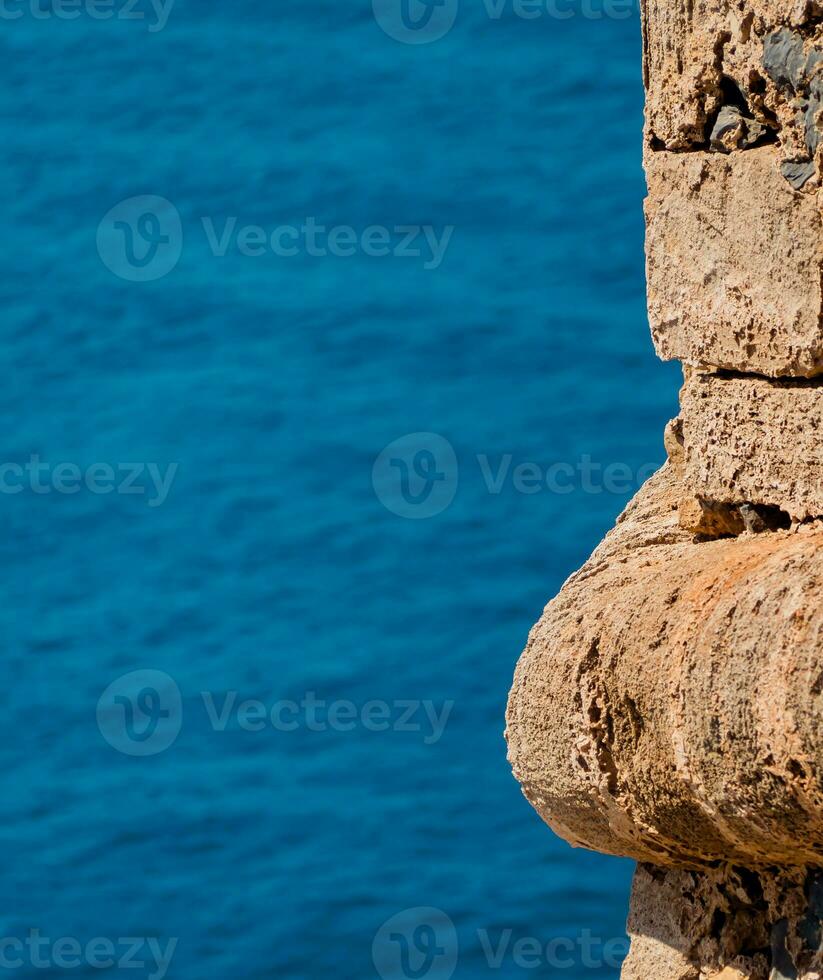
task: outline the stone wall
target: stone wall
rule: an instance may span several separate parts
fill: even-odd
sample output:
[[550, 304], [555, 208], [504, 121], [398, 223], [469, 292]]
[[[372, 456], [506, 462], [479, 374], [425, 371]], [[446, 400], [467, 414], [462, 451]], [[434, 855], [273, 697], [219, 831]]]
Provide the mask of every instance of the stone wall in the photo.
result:
[[624, 968], [624, 980], [821, 980], [823, 969], [823, 486], [821, 467], [823, 423], [823, 6], [816, 0], [646, 0], [643, 15], [647, 107], [645, 135], [648, 300], [653, 339], [659, 355], [685, 365], [680, 414], [664, 434], [670, 461], [644, 487], [594, 554], [547, 607], [518, 664], [506, 719], [510, 760], [526, 796], [553, 830], [572, 844], [638, 860], [629, 925], [633, 948]]

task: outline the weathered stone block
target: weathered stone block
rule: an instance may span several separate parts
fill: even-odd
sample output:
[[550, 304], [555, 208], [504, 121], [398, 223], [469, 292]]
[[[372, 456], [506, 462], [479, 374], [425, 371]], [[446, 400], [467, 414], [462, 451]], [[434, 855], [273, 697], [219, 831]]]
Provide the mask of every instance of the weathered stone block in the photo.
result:
[[735, 107], [759, 125], [763, 138], [780, 144], [782, 159], [812, 159], [819, 144], [818, 112], [821, 98], [815, 82], [823, 55], [820, 5], [812, 0], [747, 0], [738, 4], [725, 0], [691, 0], [687, 3], [674, 3], [669, 0], [643, 0], [644, 75], [647, 91], [647, 146], [676, 151], [708, 149], [713, 126], [724, 107]]
[[772, 376], [810, 376], [823, 371], [823, 226], [816, 196], [795, 192], [781, 173], [777, 149], [769, 146], [726, 155], [717, 153], [651, 153], [646, 157], [649, 194], [646, 202], [648, 302], [653, 337], [660, 357]]
[[649, 313], [657, 352], [686, 365], [681, 414], [665, 431], [669, 463], [643, 487], [605, 540], [544, 611], [519, 662], [506, 716], [509, 757], [527, 798], [553, 830], [572, 844], [649, 862], [637, 870], [629, 927], [633, 941], [622, 980], [819, 980], [823, 975], [823, 611], [823, 92], [823, 0], [642, 0], [646, 88], [647, 246]]
[[648, 482], [607, 538], [544, 611], [518, 664], [507, 716], [510, 761], [528, 799], [557, 833], [574, 844], [668, 866], [698, 866], [714, 861], [733, 861], [751, 867], [767, 864], [801, 865], [818, 863], [823, 852], [823, 704], [821, 632], [823, 628], [823, 525], [816, 523], [795, 531], [780, 531], [700, 543], [678, 526], [677, 505], [682, 488], [671, 464]]
[[823, 964], [820, 915], [815, 898], [823, 877], [816, 868], [776, 869], [747, 869], [722, 864], [715, 868], [689, 871], [660, 869], [641, 864], [635, 874], [629, 920], [632, 948], [623, 970], [623, 980], [818, 980]]
[[691, 370], [681, 393], [682, 459], [684, 490], [713, 503], [752, 504], [778, 508], [797, 520], [823, 516], [823, 380], [784, 380], [716, 375]]

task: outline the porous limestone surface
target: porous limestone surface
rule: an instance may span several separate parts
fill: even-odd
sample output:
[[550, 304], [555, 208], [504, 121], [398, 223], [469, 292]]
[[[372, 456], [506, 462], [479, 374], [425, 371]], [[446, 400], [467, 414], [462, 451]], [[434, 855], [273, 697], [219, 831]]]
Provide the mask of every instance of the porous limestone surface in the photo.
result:
[[821, 922], [823, 918], [823, 871], [799, 868], [753, 870], [722, 864], [714, 869], [693, 871], [660, 869], [650, 865], [639, 865], [635, 876], [628, 927], [633, 943], [623, 969], [623, 980], [814, 980], [818, 980], [823, 970], [823, 949], [821, 945]]
[[679, 417], [665, 431], [669, 463], [641, 489], [605, 540], [544, 611], [518, 664], [506, 714], [509, 758], [525, 795], [551, 828], [571, 844], [639, 860], [628, 927], [633, 939], [622, 980], [823, 980], [823, 466], [823, 0], [641, 0], [647, 97], [645, 137], [648, 305], [654, 343], [661, 358], [682, 360], [686, 376]]
[[795, 520], [823, 517], [823, 379], [812, 381], [721, 375], [689, 370], [681, 394], [681, 424], [683, 452], [679, 466], [685, 489], [703, 500], [718, 503], [767, 505], [778, 508]]
[[823, 59], [823, 10], [817, 0], [692, 0], [674, 3], [669, 0], [643, 0], [644, 78], [647, 90], [647, 145], [650, 150], [663, 149], [680, 152], [712, 148], [715, 129], [724, 109], [737, 109], [744, 120], [751, 120], [715, 148], [722, 152], [744, 150], [760, 141], [778, 144], [781, 163], [811, 163], [808, 177], [796, 187], [817, 186], [820, 167], [813, 166], [820, 143], [823, 85], [820, 70]]
[[657, 353], [665, 360], [678, 359], [692, 366], [706, 365], [769, 376], [810, 376], [823, 372], [823, 223], [817, 197], [797, 193], [780, 173], [777, 147], [767, 146], [733, 154], [660, 152], [647, 155], [647, 283], [649, 318]]
[[678, 524], [678, 507], [683, 488], [669, 463], [644, 488], [585, 566], [572, 576], [533, 629], [517, 668], [507, 714], [508, 757], [528, 799], [554, 831], [572, 844], [665, 866], [699, 866], [721, 860], [747, 865], [823, 863], [823, 628], [823, 528], [821, 524], [701, 543]]

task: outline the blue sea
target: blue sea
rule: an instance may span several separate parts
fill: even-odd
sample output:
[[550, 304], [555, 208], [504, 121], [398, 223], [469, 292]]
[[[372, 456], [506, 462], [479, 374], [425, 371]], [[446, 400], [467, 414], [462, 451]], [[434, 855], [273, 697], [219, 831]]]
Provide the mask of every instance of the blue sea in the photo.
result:
[[662, 427], [677, 411], [678, 368], [655, 360], [644, 314], [641, 29], [636, 9], [571, 0], [531, 4], [447, 0], [443, 8], [368, 0], [179, 1], [160, 12], [145, 0], [6, 0], [0, 15], [3, 357], [0, 505], [2, 509], [4, 685], [0, 976], [337, 980], [510, 980], [530, 976], [601, 980], [618, 977], [632, 865], [567, 847], [525, 802], [505, 760], [504, 710], [515, 663], [542, 608], [600, 540], [651, 467], [663, 461]]

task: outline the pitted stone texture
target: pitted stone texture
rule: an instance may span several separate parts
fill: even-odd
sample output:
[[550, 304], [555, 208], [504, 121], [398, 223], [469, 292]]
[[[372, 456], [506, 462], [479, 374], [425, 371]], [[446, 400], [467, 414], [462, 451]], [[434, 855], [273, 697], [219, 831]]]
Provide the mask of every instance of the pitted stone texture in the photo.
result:
[[801, 866], [823, 860], [823, 656], [823, 528], [818, 526], [698, 544], [677, 523], [681, 488], [669, 464], [647, 484], [585, 566], [570, 578], [533, 630], [517, 668], [506, 720], [510, 760], [527, 798], [556, 833], [574, 845], [668, 866], [696, 865], [721, 859], [754, 866], [770, 863]]
[[634, 880], [628, 928], [632, 938], [631, 952], [624, 965], [622, 980], [779, 980], [819, 980], [823, 966], [823, 951], [820, 947], [821, 918], [818, 899], [823, 873], [819, 868], [767, 869], [751, 870], [725, 864], [706, 871], [667, 870], [639, 865]]
[[[668, 0], [644, 0], [642, 5], [644, 34], [644, 74], [647, 90], [647, 121], [650, 136], [664, 144], [667, 149], [681, 150], [705, 144], [709, 120], [723, 105], [720, 87], [723, 71], [723, 57], [737, 54], [744, 64], [752, 55], [751, 36], [754, 16], [763, 32], [780, 24], [785, 10], [785, 0], [751, 0], [745, 11], [720, 0], [698, 0], [688, 3], [673, 3]], [[736, 42], [734, 51], [725, 51], [733, 38]]]
[[677, 151], [708, 149], [711, 130], [724, 107], [736, 107], [769, 131], [763, 136], [779, 144], [780, 160], [811, 159], [819, 144], [820, 134], [814, 77], [823, 46], [823, 19], [819, 3], [802, 0], [692, 0], [674, 3], [669, 0], [643, 0], [644, 56], [644, 77], [647, 89], [647, 148]]
[[[700, 980], [699, 970], [692, 958], [693, 944], [684, 930], [682, 898], [670, 884], [667, 890], [665, 871], [640, 865], [635, 873], [627, 929], [631, 939], [631, 948], [620, 975], [623, 980]], [[676, 881], [676, 874], [671, 878]]]
[[665, 360], [678, 359], [692, 365], [707, 365], [770, 376], [809, 376], [823, 372], [823, 224], [816, 197], [796, 193], [781, 174], [775, 147], [765, 147], [727, 155], [703, 153], [652, 153], [647, 158], [648, 197], [646, 202], [648, 305], [653, 338], [659, 355]]
[[681, 395], [681, 418], [683, 439], [682, 472], [685, 490], [701, 499], [721, 504], [757, 504], [779, 508], [797, 521], [823, 517], [823, 380], [776, 380], [689, 371]]

